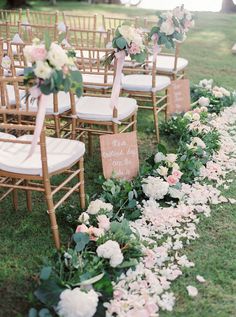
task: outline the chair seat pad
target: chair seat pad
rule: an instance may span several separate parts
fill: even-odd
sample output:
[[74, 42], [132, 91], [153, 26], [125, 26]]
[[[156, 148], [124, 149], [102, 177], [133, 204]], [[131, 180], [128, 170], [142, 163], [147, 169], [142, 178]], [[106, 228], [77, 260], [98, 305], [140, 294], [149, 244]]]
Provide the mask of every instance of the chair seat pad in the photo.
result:
[[[157, 62], [156, 67], [157, 71], [169, 73], [173, 73], [174, 71], [174, 67], [175, 57], [173, 56], [158, 55], [157, 58]], [[176, 71], [178, 72], [183, 70], [183, 69], [187, 67], [189, 61], [183, 58], [179, 57], [177, 61], [177, 67]]]
[[[22, 68], [18, 68], [14, 69], [16, 70], [16, 76], [24, 76], [24, 69]], [[7, 77], [11, 77], [12, 75], [11, 71], [9, 71], [5, 69], [4, 70], [4, 76]]]
[[[0, 170], [19, 174], [34, 175], [38, 175], [42, 176], [42, 167], [40, 150], [40, 146], [37, 145], [34, 153], [31, 157], [25, 160], [30, 149], [31, 144], [23, 144], [7, 142], [0, 142]], [[83, 156], [85, 151], [85, 147], [84, 143], [78, 141], [56, 138], [46, 137], [47, 154], [47, 158], [49, 174], [69, 167]], [[24, 140], [32, 140], [32, 135], [26, 135], [24, 136], [18, 138]]]
[[15, 139], [17, 138], [13, 135], [7, 133], [1, 132], [0, 133], [0, 138], [5, 139]]
[[[10, 105], [14, 105], [16, 102], [14, 87], [11, 85], [7, 85], [7, 93], [9, 100]], [[26, 94], [25, 90], [21, 89], [19, 89], [19, 94], [21, 102], [22, 101]]]
[[160, 91], [166, 88], [170, 85], [171, 81], [169, 77], [165, 76], [156, 76], [156, 86], [153, 90], [152, 85], [152, 76], [150, 75], [144, 75], [142, 74], [138, 75], [125, 75], [122, 81], [122, 88], [129, 91], [137, 91], [150, 92], [154, 90], [155, 91]]
[[[46, 100], [46, 106], [45, 104], [46, 110], [46, 115], [61, 114], [71, 109], [71, 107], [70, 94], [62, 91], [58, 92], [58, 113], [54, 112], [53, 94], [52, 94], [45, 96], [44, 100]], [[31, 103], [29, 99], [29, 111], [36, 112], [37, 112], [38, 108], [38, 104], [37, 100], [35, 100]], [[25, 103], [23, 104], [22, 105], [22, 109], [25, 109], [26, 107]]]
[[[103, 83], [105, 83], [104, 75], [94, 74], [83, 74], [83, 82], [84, 82], [83, 86], [88, 88], [99, 89], [103, 89], [101, 88], [107, 89], [112, 87], [114, 77], [112, 75], [108, 75], [106, 80], [107, 86], [102, 86], [98, 84], [105, 84]], [[98, 85], [99, 86], [96, 85], [97, 83]]]
[[[76, 106], [76, 110], [78, 118], [85, 120], [102, 121], [112, 121], [113, 117], [113, 111], [110, 105], [110, 98], [90, 97], [82, 97], [77, 100]], [[124, 97], [119, 97], [117, 106], [118, 112], [118, 119], [123, 120], [131, 116], [137, 109], [137, 103], [135, 99]]]

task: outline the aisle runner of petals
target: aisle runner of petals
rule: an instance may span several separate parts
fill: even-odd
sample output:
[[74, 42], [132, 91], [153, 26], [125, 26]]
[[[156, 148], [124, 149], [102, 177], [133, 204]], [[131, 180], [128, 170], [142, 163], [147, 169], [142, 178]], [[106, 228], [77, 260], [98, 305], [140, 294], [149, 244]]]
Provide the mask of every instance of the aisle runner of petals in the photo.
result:
[[[107, 317], [115, 316], [116, 314], [120, 317], [140, 317], [159, 316], [159, 310], [163, 310], [172, 311], [175, 303], [175, 296], [171, 290], [171, 284], [177, 277], [181, 275], [184, 267], [190, 268], [195, 265], [183, 253], [184, 246], [187, 246], [191, 241], [198, 238], [197, 227], [199, 220], [198, 216], [202, 213], [208, 218], [211, 212], [210, 205], [215, 205], [225, 202], [236, 203], [235, 199], [228, 199], [221, 195], [220, 186], [224, 184], [224, 188], [229, 188], [227, 183], [232, 181], [225, 178], [228, 172], [236, 171], [236, 131], [234, 125], [236, 121], [236, 105], [226, 108], [222, 114], [214, 119], [211, 123], [220, 133], [221, 143], [220, 151], [213, 156], [212, 160], [207, 163], [207, 167], [202, 168], [200, 179], [196, 179], [195, 183], [191, 185], [183, 184], [182, 191], [185, 195], [179, 205], [162, 208], [155, 199], [151, 198], [143, 202], [142, 211], [142, 218], [131, 223], [132, 228], [138, 231], [143, 241], [143, 250], [146, 255], [138, 265], [135, 270], [129, 269], [126, 274], [122, 274], [118, 282], [114, 287], [114, 298], [111, 302], [107, 304]], [[186, 288], [190, 296], [196, 296], [198, 292], [196, 288], [190, 285]], [[201, 179], [214, 181], [214, 185], [200, 184]], [[203, 277], [197, 275], [197, 279], [200, 283], [205, 281]]]
[[[194, 267], [194, 263], [184, 254], [184, 248], [198, 237], [197, 226], [203, 213], [208, 218], [211, 213], [211, 206], [227, 202], [235, 205], [236, 199], [223, 197], [221, 188], [227, 189], [231, 180], [227, 178], [228, 173], [236, 170], [236, 104], [232, 105], [235, 96], [226, 90], [222, 90], [222, 96], [212, 97], [212, 81], [208, 87], [195, 86], [195, 96], [202, 92], [205, 99], [200, 95], [194, 109], [176, 119], [169, 120], [170, 124], [179, 120], [182, 125], [177, 154], [166, 153], [162, 146], [152, 159], [148, 159], [147, 170], [131, 183], [108, 180], [104, 183], [102, 197], [91, 202], [87, 210], [78, 217], [79, 224], [68, 248], [58, 253], [55, 259], [41, 269], [39, 286], [35, 293], [36, 297], [44, 304], [62, 317], [157, 317], [161, 310], [172, 311], [175, 304], [175, 296], [171, 289], [172, 282], [179, 277], [184, 269]], [[197, 288], [191, 285], [186, 285], [186, 290], [191, 297], [197, 296], [198, 292]], [[200, 284], [205, 282], [204, 276], [197, 275], [196, 279]], [[52, 316], [48, 308], [42, 308], [43, 313]], [[30, 316], [37, 316], [37, 311], [32, 307]], [[213, 110], [222, 109], [218, 117]], [[188, 155], [188, 161], [194, 160], [193, 166], [185, 161]], [[134, 213], [133, 221], [127, 220]]]

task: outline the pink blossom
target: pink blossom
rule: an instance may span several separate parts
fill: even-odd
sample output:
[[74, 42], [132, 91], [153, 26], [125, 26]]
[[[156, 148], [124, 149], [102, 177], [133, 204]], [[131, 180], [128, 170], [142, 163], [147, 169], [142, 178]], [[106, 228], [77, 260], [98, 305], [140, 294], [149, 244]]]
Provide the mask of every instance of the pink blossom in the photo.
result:
[[150, 316], [149, 312], [145, 309], [132, 309], [127, 313], [127, 317], [148, 317]]
[[66, 65], [65, 64], [62, 68], [63, 73], [66, 75], [69, 73], [69, 67]]
[[46, 49], [44, 47], [40, 46], [36, 47], [33, 47], [32, 51], [31, 52], [31, 56], [32, 62], [40, 61], [44, 61], [46, 59], [47, 53]]
[[32, 87], [29, 89], [30, 94], [32, 98], [38, 98], [41, 94], [41, 92], [38, 86], [36, 85]]
[[178, 177], [177, 179], [174, 175], [170, 175], [166, 178], [166, 182], [167, 181], [169, 185], [175, 185], [178, 181]]
[[179, 180], [183, 174], [181, 171], [177, 170], [173, 170], [172, 172], [172, 176], [178, 179]]
[[134, 54], [139, 54], [141, 52], [140, 45], [139, 47], [136, 43], [132, 42], [130, 47], [129, 50], [129, 54], [136, 55]]
[[88, 228], [85, 224], [80, 224], [82, 225], [78, 225], [76, 229], [76, 233], [80, 233], [78, 232], [85, 233], [89, 233], [89, 229]]
[[146, 304], [145, 307], [149, 314], [152, 315], [156, 313], [159, 309], [155, 302], [153, 300], [149, 300]]
[[106, 231], [110, 229], [110, 222], [106, 215], [101, 215], [97, 216], [98, 223], [98, 227], [101, 229], [102, 229]]

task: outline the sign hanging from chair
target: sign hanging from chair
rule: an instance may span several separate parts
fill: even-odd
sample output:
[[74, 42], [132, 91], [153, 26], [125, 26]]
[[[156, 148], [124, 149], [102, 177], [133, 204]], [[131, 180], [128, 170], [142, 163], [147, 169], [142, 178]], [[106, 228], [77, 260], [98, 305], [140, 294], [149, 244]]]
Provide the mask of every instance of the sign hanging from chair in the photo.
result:
[[103, 173], [105, 178], [107, 179], [113, 176], [116, 178], [122, 179], [131, 180], [138, 175], [139, 167], [139, 161], [137, 140], [137, 136], [136, 132], [130, 132], [126, 133], [108, 135], [104, 135], [100, 136], [101, 155], [102, 159]]
[[178, 113], [186, 112], [190, 110], [191, 99], [190, 96], [190, 84], [188, 79], [180, 79], [182, 80], [177, 80], [173, 81], [168, 89], [168, 103], [167, 112], [168, 116]]

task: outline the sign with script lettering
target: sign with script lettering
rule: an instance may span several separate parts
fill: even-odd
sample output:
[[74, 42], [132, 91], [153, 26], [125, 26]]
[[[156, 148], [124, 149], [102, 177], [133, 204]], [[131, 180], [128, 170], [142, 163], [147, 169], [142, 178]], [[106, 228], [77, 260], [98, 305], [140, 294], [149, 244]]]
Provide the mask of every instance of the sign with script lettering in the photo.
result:
[[190, 84], [188, 79], [180, 79], [182, 80], [177, 80], [173, 81], [168, 89], [168, 98], [167, 115], [169, 116], [176, 113], [186, 112], [190, 110], [191, 99], [190, 96]]
[[107, 179], [114, 175], [115, 178], [130, 180], [137, 176], [139, 169], [139, 161], [137, 140], [137, 136], [136, 132], [130, 132], [126, 133], [107, 135], [100, 135], [100, 141], [101, 151], [103, 171], [104, 177]]

